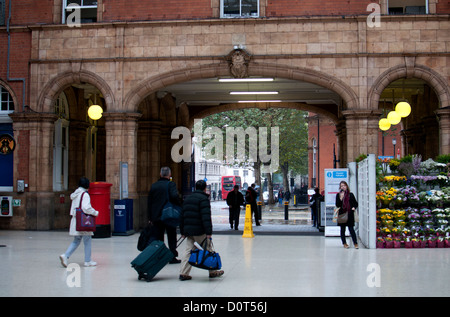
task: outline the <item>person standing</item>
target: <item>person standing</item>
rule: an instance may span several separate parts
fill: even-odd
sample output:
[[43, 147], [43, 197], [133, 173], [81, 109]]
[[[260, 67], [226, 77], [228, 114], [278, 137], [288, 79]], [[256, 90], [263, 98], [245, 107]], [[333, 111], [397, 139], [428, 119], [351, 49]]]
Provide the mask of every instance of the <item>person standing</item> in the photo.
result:
[[167, 196], [171, 203], [181, 206], [181, 201], [175, 182], [170, 181], [171, 175], [171, 169], [168, 167], [162, 167], [160, 171], [160, 179], [156, 182], [152, 184], [149, 194], [148, 201], [148, 216], [149, 220], [155, 229], [155, 237], [157, 240], [164, 241], [164, 233], [167, 232], [168, 243], [170, 251], [173, 253], [174, 257], [169, 263], [171, 264], [180, 263], [181, 261], [177, 259], [178, 253], [176, 249], [177, 240], [176, 233], [176, 227], [172, 227], [165, 224], [161, 221], [162, 210], [167, 201]]
[[358, 207], [358, 203], [353, 193], [351, 193], [347, 183], [344, 181], [340, 181], [339, 188], [340, 192], [336, 196], [336, 207], [339, 208], [339, 214], [348, 213], [348, 218], [347, 222], [343, 223], [338, 223], [339, 226], [341, 226], [340, 233], [342, 243], [345, 249], [350, 248], [346, 242], [345, 231], [347, 226], [348, 228], [355, 248], [358, 249], [358, 245], [356, 235], [354, 228], [355, 218], [355, 211]]
[[226, 200], [227, 204], [229, 207], [229, 220], [231, 229], [233, 229], [233, 225], [235, 230], [238, 230], [240, 213], [240, 208], [242, 204], [243, 206], [244, 201], [244, 198], [242, 194], [239, 190], [239, 185], [235, 185], [233, 191], [231, 191], [228, 195]]
[[315, 193], [311, 196], [310, 201], [311, 215], [313, 223], [313, 227], [317, 227], [318, 229], [318, 211], [320, 207], [320, 202], [323, 201], [323, 197], [320, 193], [319, 187], [318, 189], [317, 187], [314, 189]]
[[[189, 196], [188, 196], [183, 203], [180, 226], [180, 232], [183, 237], [186, 237], [186, 248], [182, 258], [181, 263], [179, 279], [183, 281], [193, 279], [189, 274], [192, 267], [188, 262], [191, 251], [194, 247], [194, 243], [202, 244], [206, 238], [206, 249], [213, 252], [211, 243], [212, 233], [211, 205], [207, 194], [206, 193], [206, 182], [203, 180], [198, 180], [195, 185], [196, 191]], [[224, 270], [210, 270], [209, 273], [210, 278], [218, 277], [224, 274]]]
[[91, 245], [93, 232], [85, 231], [76, 231], [76, 210], [80, 205], [84, 213], [96, 216], [98, 215], [98, 211], [91, 206], [88, 190], [90, 182], [85, 176], [79, 179], [79, 186], [70, 196], [72, 201], [70, 211], [71, 219], [69, 233], [70, 236], [74, 236], [74, 240], [69, 246], [65, 253], [59, 256], [61, 263], [66, 268], [68, 264], [68, 260], [83, 240], [84, 244], [84, 251], [85, 255], [84, 260], [84, 266], [88, 267], [97, 265], [97, 263], [91, 260]]
[[250, 204], [252, 214], [254, 215], [255, 221], [256, 226], [260, 226], [260, 223], [258, 218], [257, 205], [257, 193], [255, 189], [256, 185], [254, 183], [249, 187], [248, 187], [245, 198], [246, 203], [249, 204]]

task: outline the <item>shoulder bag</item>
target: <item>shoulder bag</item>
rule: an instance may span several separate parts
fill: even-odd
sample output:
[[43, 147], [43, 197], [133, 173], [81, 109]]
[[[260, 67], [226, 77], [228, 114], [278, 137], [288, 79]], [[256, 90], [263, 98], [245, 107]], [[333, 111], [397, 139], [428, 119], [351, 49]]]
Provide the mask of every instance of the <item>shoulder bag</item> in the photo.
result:
[[337, 223], [340, 224], [344, 224], [348, 222], [348, 213], [349, 212], [345, 211], [341, 213], [338, 213], [337, 219]]
[[163, 208], [161, 216], [161, 221], [168, 226], [172, 227], [176, 227], [179, 226], [180, 222], [181, 214], [181, 207], [171, 203], [170, 201], [169, 190], [169, 185], [170, 183], [168, 181], [166, 194], [167, 196], [167, 201]]
[[95, 232], [96, 228], [95, 220], [95, 216], [90, 215], [83, 212], [82, 207], [82, 200], [85, 193], [84, 191], [81, 197], [79, 207], [76, 208], [76, 231], [80, 231]]
[[[190, 259], [189, 257], [188, 263], [193, 266], [201, 269], [212, 270], [217, 270], [221, 269], [221, 264], [222, 266], [220, 255], [214, 251], [207, 251], [207, 239], [205, 238], [201, 245], [202, 249], [197, 249], [191, 250]], [[211, 249], [213, 250], [212, 240], [211, 242]]]

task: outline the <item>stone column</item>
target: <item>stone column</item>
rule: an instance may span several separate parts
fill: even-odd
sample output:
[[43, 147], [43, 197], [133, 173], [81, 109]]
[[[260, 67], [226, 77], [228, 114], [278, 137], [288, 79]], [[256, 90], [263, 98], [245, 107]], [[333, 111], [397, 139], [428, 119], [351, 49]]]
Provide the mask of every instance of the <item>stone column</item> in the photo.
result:
[[345, 121], [347, 150], [346, 163], [355, 161], [356, 158], [361, 154], [373, 154], [378, 155], [378, 134], [379, 130], [378, 123], [381, 114], [381, 110], [347, 110], [342, 111]]
[[450, 152], [450, 107], [447, 107], [436, 110], [435, 112], [438, 117], [439, 123], [439, 154], [449, 154]]
[[[54, 123], [57, 118], [56, 114], [29, 112], [23, 112], [19, 113], [13, 113], [9, 115], [13, 120], [14, 137], [24, 143], [23, 150], [20, 144], [14, 155], [14, 184], [16, 184], [18, 179], [23, 179], [28, 186], [21, 201], [26, 210], [19, 210], [23, 213], [24, 225], [25, 229], [34, 230], [48, 230], [53, 229], [54, 211], [55, 213], [53, 186], [53, 145]], [[28, 168], [24, 170], [24, 164], [28, 163]]]
[[128, 184], [129, 198], [133, 198], [137, 197], [137, 121], [142, 114], [136, 113], [108, 112], [104, 114], [105, 119], [106, 141], [106, 181], [113, 184], [111, 191], [111, 198], [119, 198], [119, 162], [128, 162]]

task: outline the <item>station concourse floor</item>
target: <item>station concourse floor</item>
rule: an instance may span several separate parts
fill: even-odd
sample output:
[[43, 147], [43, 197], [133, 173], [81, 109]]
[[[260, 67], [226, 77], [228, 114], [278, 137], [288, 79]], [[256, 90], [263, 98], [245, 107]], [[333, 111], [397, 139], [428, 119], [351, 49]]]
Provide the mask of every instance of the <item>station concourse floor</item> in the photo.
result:
[[[84, 249], [82, 243], [68, 261], [79, 265], [78, 269], [69, 270], [61, 266], [58, 256], [64, 252], [72, 240], [67, 231], [1, 231], [0, 237], [0, 297], [188, 297], [333, 297], [337, 296], [370, 297], [446, 297], [450, 295], [450, 249], [366, 249], [360, 243], [360, 249], [344, 249], [339, 238], [320, 235], [276, 235], [255, 233], [255, 238], [243, 238], [241, 234], [213, 234], [214, 246], [221, 256], [225, 273], [221, 278], [209, 279], [207, 271], [193, 268], [191, 272], [193, 279], [189, 281], [178, 280], [180, 264], [169, 264], [162, 269], [151, 282], [139, 281], [130, 263], [139, 253], [136, 247], [138, 234], [92, 240], [92, 259], [98, 262], [97, 267], [83, 267]], [[70, 284], [76, 271], [79, 285]], [[178, 249], [183, 250], [185, 242]]]

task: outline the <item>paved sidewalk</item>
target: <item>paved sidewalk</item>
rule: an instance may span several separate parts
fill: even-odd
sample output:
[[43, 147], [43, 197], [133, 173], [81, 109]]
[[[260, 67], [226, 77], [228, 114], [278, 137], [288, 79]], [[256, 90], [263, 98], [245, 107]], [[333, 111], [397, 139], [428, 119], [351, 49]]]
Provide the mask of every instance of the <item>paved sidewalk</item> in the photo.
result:
[[[262, 215], [261, 226], [255, 226], [254, 221], [252, 217], [254, 233], [265, 234], [308, 235], [324, 235], [318, 229], [312, 226], [310, 207], [306, 205], [299, 205], [297, 208], [290, 204], [288, 214], [288, 220], [285, 220], [284, 206], [280, 206], [277, 204], [272, 206], [266, 205], [262, 207]], [[244, 208], [241, 208], [239, 230], [237, 231], [231, 229], [229, 223], [229, 215], [228, 208], [225, 201], [211, 201], [213, 226], [214, 232], [224, 234], [238, 234], [242, 235], [245, 221], [245, 212]]]

